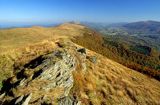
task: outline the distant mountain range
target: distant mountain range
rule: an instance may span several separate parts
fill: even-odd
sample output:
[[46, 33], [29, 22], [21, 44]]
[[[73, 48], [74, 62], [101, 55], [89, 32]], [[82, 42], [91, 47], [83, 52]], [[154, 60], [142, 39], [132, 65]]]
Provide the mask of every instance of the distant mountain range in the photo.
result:
[[154, 35], [160, 34], [160, 22], [156, 21], [138, 21], [140, 22], [135, 22], [127, 23], [123, 22], [119, 23], [95, 23], [83, 22], [81, 23], [94, 29], [95, 29], [99, 30], [107, 28], [107, 29], [110, 28], [115, 29], [119, 28], [117, 29], [122, 29], [126, 31], [131, 34], [148, 34], [146, 35], [152, 34], [156, 34]]
[[147, 34], [160, 34], [160, 22], [154, 21], [143, 21], [139, 22], [129, 23], [122, 26], [122, 27], [126, 28], [128, 32], [132, 33]]

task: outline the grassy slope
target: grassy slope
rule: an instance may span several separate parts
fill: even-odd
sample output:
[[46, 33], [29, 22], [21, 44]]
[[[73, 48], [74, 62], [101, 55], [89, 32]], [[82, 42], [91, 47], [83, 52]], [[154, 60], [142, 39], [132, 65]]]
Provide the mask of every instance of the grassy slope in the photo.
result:
[[81, 36], [82, 33], [83, 35], [83, 30], [81, 30], [85, 27], [79, 25], [69, 24], [65, 23], [67, 24], [59, 25], [61, 26], [47, 28], [41, 27], [21, 28], [8, 29], [0, 30], [0, 87], [1, 85], [1, 81], [6, 78], [12, 75], [13, 73], [13, 68], [17, 66], [17, 64], [20, 65], [25, 63], [32, 59], [33, 59], [38, 56], [46, 53], [52, 50], [53, 50], [54, 46], [53, 42], [55, 42], [60, 39], [65, 39], [76, 35]]
[[[85, 74], [78, 68], [73, 74], [74, 76], [75, 82], [73, 90], [73, 94], [77, 95], [81, 99], [83, 104], [93, 105], [118, 104], [137, 104], [135, 103], [144, 104], [149, 104], [151, 103], [156, 104], [160, 104], [158, 99], [160, 98], [160, 82], [143, 75], [137, 72], [127, 68], [111, 60], [110, 60], [103, 56], [92, 51], [87, 50], [87, 56], [97, 56], [97, 63], [93, 63], [88, 60], [86, 61], [87, 65], [87, 70]], [[1, 57], [4, 56], [4, 59], [0, 59], [0, 70], [1, 75], [6, 74], [1, 80], [5, 78], [9, 73], [12, 74], [13, 67], [19, 66], [24, 64], [38, 56], [48, 52], [55, 48], [55, 41], [61, 38], [67, 38], [63, 35], [76, 36], [74, 35], [80, 36], [87, 31], [80, 26], [72, 25], [63, 25], [57, 28], [41, 29], [44, 30], [51, 30], [50, 34], [54, 36], [52, 41], [49, 34], [43, 35], [42, 34], [35, 38], [34, 36], [30, 34], [28, 35], [16, 34], [11, 37], [6, 35], [6, 38], [2, 38], [0, 42], [7, 40], [7, 43], [3, 43], [0, 48], [3, 49], [0, 53]], [[16, 35], [21, 36], [19, 40], [15, 38]], [[85, 37], [88, 41], [93, 39]], [[25, 40], [27, 36], [31, 40]], [[4, 45], [8, 47], [4, 51]], [[97, 39], [97, 43], [102, 39]], [[91, 45], [96, 48], [96, 44]], [[43, 31], [42, 30], [43, 34], [48, 31]], [[14, 34], [14, 32], [11, 32], [10, 35]], [[28, 29], [22, 29], [26, 31]], [[41, 31], [37, 31], [37, 35], [38, 33]], [[117, 57], [113, 55], [109, 56]], [[104, 51], [109, 51], [108, 49]], [[88, 42], [83, 42], [86, 43]], [[102, 49], [97, 49], [100, 50]], [[107, 53], [110, 54], [112, 53]], [[54, 30], [54, 34], [53, 33]]]
[[33, 44], [38, 42], [42, 42], [44, 40], [55, 40], [60, 38], [64, 38], [76, 35], [80, 35], [82, 33], [81, 30], [82, 28], [83, 30], [83, 26], [75, 25], [71, 25], [70, 23], [70, 28], [66, 28], [67, 24], [68, 23], [61, 25], [57, 27], [52, 27], [48, 28], [40, 27], [22, 28], [8, 29], [4, 30], [0, 30], [0, 53], [6, 52], [6, 51], [17, 48], [27, 46], [25, 45]]
[[157, 79], [160, 79], [160, 71], [155, 69], [156, 68], [159, 66], [159, 62], [158, 57], [154, 57], [141, 54], [138, 53], [134, 51], [129, 50], [128, 45], [129, 44], [125, 44], [123, 45], [116, 40], [114, 41], [113, 42], [111, 37], [111, 41], [108, 39], [103, 37], [97, 33], [88, 29], [86, 29], [86, 33], [84, 33], [84, 36], [79, 36], [75, 37], [75, 39], [71, 40], [74, 42], [91, 50], [101, 54], [106, 57], [124, 65], [135, 70], [153, 77]]
[[133, 105], [137, 104], [142, 105], [151, 104], [156, 105], [160, 104], [159, 100], [160, 96], [160, 82], [150, 78], [133, 70], [127, 68], [122, 65], [115, 62], [103, 56], [92, 51], [88, 50], [87, 52], [87, 56], [96, 56], [97, 60], [97, 62], [95, 63], [91, 62], [88, 58], [86, 62], [87, 66], [87, 70], [85, 74], [79, 68], [72, 74], [74, 74], [75, 84], [73, 90], [73, 94], [74, 94], [78, 95], [80, 99], [81, 99], [83, 104], [88, 105], [120, 105], [118, 104], [127, 105]]

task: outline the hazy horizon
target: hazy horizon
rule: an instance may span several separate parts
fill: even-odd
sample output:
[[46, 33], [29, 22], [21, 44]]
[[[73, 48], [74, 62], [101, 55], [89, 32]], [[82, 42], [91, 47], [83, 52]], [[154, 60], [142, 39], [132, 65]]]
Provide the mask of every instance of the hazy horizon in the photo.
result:
[[0, 0], [0, 13], [2, 14], [0, 17], [0, 27], [15, 27], [31, 25], [51, 25], [56, 23], [60, 23], [72, 21], [84, 22], [105, 23], [113, 23], [128, 22], [145, 21], [152, 20], [156, 21], [160, 21], [160, 15], [159, 13], [160, 9], [159, 4], [160, 6], [160, 1], [146, 0], [133, 0], [135, 1], [127, 0], [100, 0], [102, 1], [96, 0], [45, 0]]

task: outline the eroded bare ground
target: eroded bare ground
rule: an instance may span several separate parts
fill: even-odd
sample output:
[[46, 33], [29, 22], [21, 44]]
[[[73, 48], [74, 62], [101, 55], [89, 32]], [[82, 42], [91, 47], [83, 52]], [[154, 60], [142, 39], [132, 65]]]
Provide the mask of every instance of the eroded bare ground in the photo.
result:
[[51, 44], [54, 46], [53, 51], [49, 51], [49, 52], [35, 58], [29, 59], [27, 63], [23, 63], [19, 64], [24, 56], [20, 57], [15, 67], [13, 76], [9, 78], [3, 82], [3, 86], [1, 90], [0, 100], [2, 105], [14, 104], [33, 105], [48, 104], [71, 105], [114, 105], [120, 104], [127, 105], [133, 105], [137, 104], [142, 105], [160, 105], [160, 82], [123, 66], [96, 53], [81, 47], [69, 41], [63, 41], [65, 40]]

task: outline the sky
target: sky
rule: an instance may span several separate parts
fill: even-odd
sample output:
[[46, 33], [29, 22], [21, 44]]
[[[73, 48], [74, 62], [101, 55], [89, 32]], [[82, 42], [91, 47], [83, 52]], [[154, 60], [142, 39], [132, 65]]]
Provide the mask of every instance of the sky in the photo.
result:
[[117, 22], [127, 22], [140, 21], [151, 20], [160, 21], [160, 0], [0, 0], [0, 24], [5, 23], [17, 23], [21, 24], [21, 23], [25, 24], [34, 23], [52, 23], [57, 22], [76, 21], [99, 22], [110, 22], [108, 23]]

